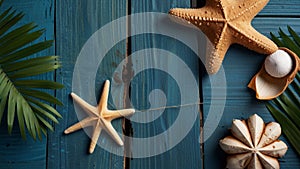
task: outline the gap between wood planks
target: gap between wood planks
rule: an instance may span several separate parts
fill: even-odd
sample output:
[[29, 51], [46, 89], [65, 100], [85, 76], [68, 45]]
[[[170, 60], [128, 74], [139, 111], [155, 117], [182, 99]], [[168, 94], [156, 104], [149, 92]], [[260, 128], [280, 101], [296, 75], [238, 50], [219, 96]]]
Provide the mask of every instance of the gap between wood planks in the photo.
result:
[[[127, 57], [132, 54], [132, 50], [131, 45], [132, 44], [131, 37], [131, 21], [129, 16], [126, 22], [126, 34], [127, 32], [126, 47], [125, 64], [122, 69], [122, 79], [124, 84], [124, 88], [129, 90], [124, 90], [123, 97], [124, 99], [123, 104], [125, 108], [131, 108], [130, 100], [130, 81], [133, 77], [134, 73], [134, 71], [132, 68], [132, 62], [131, 57]], [[126, 118], [123, 118], [122, 125], [123, 136], [127, 136], [129, 137], [124, 137], [124, 161], [123, 168], [126, 169], [130, 169], [131, 151], [131, 143], [132, 143], [130, 138], [133, 136], [133, 131], [132, 124], [130, 120]], [[201, 7], [205, 5], [205, 0], [190, 0], [190, 3], [192, 8]], [[126, 14], [128, 15], [132, 14], [131, 9], [131, 0], [127, 0], [126, 3]], [[202, 113], [203, 107], [200, 103], [200, 111], [199, 109], [200, 115], [200, 131], [202, 130], [203, 124], [203, 115]], [[204, 148], [203, 143], [201, 143], [200, 148], [200, 154], [203, 156], [200, 158], [204, 159], [203, 155], [204, 153], [203, 146]], [[202, 100], [202, 91], [200, 90], [199, 92], [200, 96], [200, 100]], [[202, 163], [200, 168], [204, 168], [204, 163]], [[200, 82], [199, 84], [201, 85], [201, 77], [199, 77]], [[204, 71], [200, 70], [198, 71], [202, 72]], [[200, 89], [203, 89], [202, 88], [200, 85]], [[201, 138], [203, 138], [202, 135]]]
[[[124, 99], [123, 104], [126, 108], [130, 108], [131, 106], [130, 101], [130, 81], [134, 73], [133, 72], [132, 65], [132, 61], [130, 56], [132, 52], [131, 47], [131, 21], [129, 16], [126, 22], [126, 34], [127, 32], [126, 45], [125, 64], [122, 69], [122, 79], [124, 84], [124, 88], [125, 88], [123, 95], [124, 95]], [[123, 118], [122, 125], [123, 135], [127, 136], [128, 137], [124, 137], [124, 159], [123, 168], [126, 169], [130, 169], [131, 151], [131, 139], [130, 139], [133, 135], [133, 131], [132, 124], [130, 120], [126, 118]], [[126, 3], [126, 15], [130, 15], [131, 13], [131, 0], [127, 0]], [[129, 90], [125, 90], [127, 89], [129, 89]]]
[[[202, 160], [201, 167], [201, 169], [204, 169], [204, 149], [203, 132], [201, 132], [202, 131], [203, 131], [204, 122], [203, 117], [203, 104], [200, 104], [199, 108], [200, 108], [199, 112], [200, 112], [199, 116], [200, 122], [200, 155]], [[199, 72], [200, 77], [199, 78], [199, 91], [200, 101], [203, 102], [202, 81], [202, 76], [204, 75], [205, 69], [206, 68], [203, 67], [199, 68], [200, 74]], [[205, 0], [191, 0], [191, 7], [194, 8], [200, 8], [204, 6], [205, 4]], [[202, 63], [198, 64], [201, 65], [201, 64]], [[201, 62], [200, 60], [199, 62]]]

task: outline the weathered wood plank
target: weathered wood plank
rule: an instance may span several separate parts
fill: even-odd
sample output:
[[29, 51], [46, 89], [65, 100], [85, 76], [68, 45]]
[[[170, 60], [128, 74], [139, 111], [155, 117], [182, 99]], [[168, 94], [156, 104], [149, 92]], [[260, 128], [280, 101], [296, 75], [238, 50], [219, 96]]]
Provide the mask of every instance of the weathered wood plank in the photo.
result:
[[[123, 168], [123, 157], [114, 155], [98, 146], [96, 148], [94, 154], [88, 155], [88, 148], [90, 143], [90, 139], [82, 129], [69, 135], [64, 135], [63, 132], [66, 128], [78, 121], [74, 108], [73, 100], [68, 96], [72, 90], [72, 80], [74, 65], [79, 54], [85, 42], [89, 39], [91, 35], [103, 26], [113, 20], [126, 14], [126, 1], [112, 0], [106, 0], [102, 1], [94, 0], [83, 1], [79, 0], [56, 1], [56, 53], [61, 56], [62, 60], [63, 68], [58, 71], [56, 76], [57, 80], [65, 85], [65, 89], [57, 92], [57, 97], [61, 99], [65, 106], [58, 108], [59, 112], [63, 115], [64, 119], [60, 121], [60, 124], [56, 126], [55, 132], [49, 136], [48, 143], [48, 168], [52, 169], [57, 168], [63, 169], [76, 168], [88, 169], [89, 168], [100, 168], [119, 169]], [[115, 69], [113, 62], [119, 63], [117, 52], [125, 53], [125, 43], [123, 42], [114, 47], [106, 56], [106, 64], [102, 64], [97, 71], [97, 76], [95, 80], [87, 83], [95, 83], [96, 87], [96, 91], [90, 91], [84, 88], [82, 92], [94, 92], [99, 99], [104, 80], [112, 78], [111, 72]], [[122, 133], [120, 118], [113, 123], [117, 131]], [[100, 45], [106, 45], [106, 39], [99, 39]], [[115, 30], [116, 36], [119, 31]], [[124, 27], [119, 29], [125, 29], [125, 24]], [[100, 135], [103, 137], [104, 132]]]
[[[18, 127], [17, 121], [15, 121], [13, 130], [11, 136], [7, 134], [6, 117], [4, 117], [1, 124], [0, 129], [0, 169], [9, 169], [7, 168], [17, 169], [21, 168], [28, 169], [42, 169], [46, 168], [46, 158], [47, 138], [45, 138], [41, 141], [34, 141], [28, 133], [26, 141], [22, 140]], [[54, 0], [47, 0], [43, 1], [35, 0], [22, 1], [16, 0], [6, 0], [1, 8], [1, 12], [11, 6], [19, 12], [24, 12], [25, 14], [24, 18], [20, 21], [19, 26], [30, 22], [34, 22], [40, 26], [37, 28], [45, 28], [46, 32], [37, 41], [49, 40], [54, 38], [54, 29], [53, 25], [54, 11]], [[38, 56], [49, 55], [54, 55], [54, 47], [46, 50], [32, 57]], [[54, 79], [54, 73], [50, 73], [43, 75], [39, 76], [38, 78], [43, 79]]]
[[[164, 106], [164, 102], [161, 96], [162, 91], [166, 98], [166, 106], [173, 106], [187, 103], [181, 102], [182, 97], [189, 97], [182, 95], [183, 91], [179, 91], [180, 85], [178, 81], [182, 80], [189, 84], [187, 75], [183, 74], [182, 66], [173, 61], [178, 58], [182, 59], [194, 75], [195, 81], [199, 81], [199, 60], [196, 55], [192, 53], [190, 49], [176, 39], [156, 34], [144, 34], [132, 37], [132, 54], [138, 53], [137, 56], [147, 58], [143, 62], [133, 60], [133, 67], [141, 67], [145, 70], [137, 74], [133, 79], [131, 83], [131, 97], [134, 107], [139, 110], [142, 110]], [[197, 106], [193, 105], [192, 106], [171, 108], [167, 109], [161, 109], [152, 111], [138, 112], [136, 113], [144, 113], [139, 118], [131, 118], [132, 122], [133, 138], [142, 138], [146, 140], [153, 137], [155, 141], [151, 142], [149, 145], [137, 146], [137, 141], [132, 142], [132, 151], [136, 153], [130, 163], [130, 168], [134, 169], [145, 168], [172, 168], [176, 169], [187, 168], [202, 168], [202, 164], [199, 139], [200, 131], [200, 120], [198, 115], [194, 125], [192, 121], [187, 123], [191, 124], [192, 128], [184, 139], [171, 150], [163, 151], [178, 139], [176, 135], [169, 135], [163, 132], [168, 131], [178, 118], [181, 109], [187, 117], [194, 112], [198, 112]], [[160, 12], [167, 13], [170, 8], [177, 7], [190, 7], [190, 1], [179, 1], [175, 0], [171, 1], [143, 0], [131, 0], [131, 9], [132, 13], [151, 12]], [[167, 21], [153, 22], [157, 17], [139, 18], [146, 22], [150, 22], [150, 26], [146, 30], [165, 29], [157, 23], [169, 22]], [[149, 69], [149, 65], [157, 66], [162, 65], [165, 67], [165, 72], [157, 69]], [[138, 158], [138, 154], [145, 154], [141, 152], [148, 152], [150, 157]], [[134, 30], [146, 25], [132, 25], [132, 34], [134, 34]], [[173, 53], [174, 55], [155, 50], [154, 48], [158, 48]], [[173, 69], [179, 77], [172, 77], [170, 73]], [[152, 157], [153, 150], [155, 152], [162, 151], [163, 153]], [[190, 96], [197, 95], [198, 90], [196, 93], [189, 93]], [[158, 90], [162, 90], [161, 92], [149, 94]], [[162, 60], [167, 57], [171, 57], [164, 62]], [[183, 129], [187, 124], [181, 123]], [[159, 139], [159, 135], [164, 137], [166, 139]], [[181, 25], [173, 24], [176, 27]], [[179, 128], [178, 133], [182, 133]], [[194, 103], [198, 101], [195, 98]]]
[[[278, 17], [282, 16], [291, 17], [299, 17], [300, 13], [299, 7], [300, 5], [300, 1], [296, 0], [284, 0], [286, 1], [278, 0], [269, 0], [268, 4], [265, 7], [259, 14], [259, 16], [266, 16], [270, 17], [274, 16]], [[204, 3], [205, 5], [205, 0], [191, 0], [192, 4], [195, 5], [195, 4], [199, 7], [203, 6]], [[240, 0], [243, 1], [245, 1], [244, 0]], [[245, 0], [246, 1], [248, 0]]]
[[[98, 146], [93, 155], [88, 155], [87, 151], [90, 140], [84, 132], [80, 131], [68, 136], [62, 134], [64, 129], [77, 121], [72, 100], [68, 96], [71, 91], [73, 67], [81, 48], [87, 39], [99, 28], [110, 21], [126, 14], [126, 5], [124, 1], [102, 1], [90, 0], [85, 2], [77, 0], [56, 1], [56, 33], [57, 54], [61, 56], [64, 67], [57, 72], [57, 80], [67, 87], [63, 90], [57, 92], [57, 96], [62, 100], [66, 107], [58, 107], [64, 118], [56, 127], [56, 131], [48, 137], [47, 168], [123, 168], [123, 158], [110, 154]], [[226, 109], [214, 135], [205, 143], [205, 168], [222, 168], [225, 164], [225, 155], [218, 146], [218, 140], [228, 134], [228, 129], [233, 118], [245, 118], [254, 113], [258, 113], [267, 121], [274, 120], [265, 108], [264, 103], [254, 99], [254, 93], [245, 87], [260, 66], [264, 57], [239, 46], [233, 46], [228, 53], [224, 62], [228, 85]], [[17, 127], [14, 127], [12, 136], [8, 136], [3, 122], [0, 129], [0, 168], [33, 168], [46, 168], [46, 147], [47, 141], [44, 137], [42, 142], [35, 142], [30, 138], [26, 141], [21, 141]], [[131, 168], [201, 168], [202, 163], [200, 155], [200, 144], [198, 144], [199, 132], [199, 118], [197, 122], [185, 139], [174, 148], [160, 155], [154, 157], [131, 160]], [[268, 18], [256, 18], [252, 24], [261, 32], [267, 35], [271, 32], [277, 32], [279, 26], [286, 30], [286, 25], [291, 25], [300, 34], [299, 10], [300, 0], [270, 0], [269, 4], [263, 9], [259, 16], [268, 16]], [[139, 109], [145, 109], [149, 107], [148, 96], [152, 89], [163, 89], [168, 99], [167, 105], [181, 104], [176, 91], [176, 83], [167, 75], [160, 71], [149, 70], [137, 76], [132, 82], [132, 98], [134, 106]], [[47, 30], [43, 38], [50, 39], [54, 38], [54, 0], [39, 1], [35, 0], [26, 1], [6, 0], [4, 6], [12, 6], [25, 12], [26, 14], [24, 21], [34, 21]], [[157, 47], [173, 52], [186, 62], [193, 71], [195, 76], [199, 76], [198, 71], [199, 65], [194, 57], [188, 57], [190, 51], [174, 40], [161, 36], [144, 35], [133, 38], [132, 45], [133, 52], [144, 48]], [[161, 117], [149, 124], [133, 123], [134, 137], [147, 137], [156, 135], [166, 130], [175, 121], [178, 114], [178, 108], [166, 110]], [[96, 83], [96, 96], [100, 92], [104, 79], [112, 77], [112, 73], [115, 66], [122, 58], [116, 56], [117, 50], [125, 55], [125, 46], [123, 41], [109, 52], [108, 59], [99, 67]], [[189, 1], [148, 1], [132, 0], [132, 13], [149, 11], [166, 12], [172, 7], [189, 7]], [[299, 159], [290, 147], [287, 154], [281, 161], [282, 168], [294, 168], [300, 165]], [[211, 98], [210, 93], [211, 89], [207, 76], [203, 80], [204, 116], [206, 118]], [[148, 62], [155, 62], [155, 57], [161, 57], [158, 53], [154, 53]], [[121, 133], [121, 121], [117, 120], [114, 124]], [[44, 52], [53, 55], [53, 48]], [[52, 78], [53, 74], [42, 76], [47, 79]], [[189, 108], [181, 108], [187, 112], [195, 110]], [[280, 16], [291, 17], [293, 18], [280, 18]], [[171, 144], [166, 141], [166, 145]]]
[[296, 17], [300, 15], [299, 5], [300, 7], [300, 1], [296, 0], [284, 0], [286, 1], [278, 0], [270, 0], [266, 7], [258, 14], [261, 16], [276, 16], [281, 17], [279, 16]]
[[[246, 118], [255, 113], [259, 114], [263, 118], [265, 122], [274, 121], [274, 120], [266, 108], [264, 102], [255, 99], [255, 93], [246, 87], [252, 77], [260, 68], [264, 60], [265, 56], [258, 54], [238, 45], [235, 45], [231, 47], [226, 56], [223, 65], [225, 70], [227, 86], [218, 86], [226, 89], [227, 91], [226, 103], [224, 113], [221, 120], [212, 136], [204, 143], [205, 156], [204, 157], [204, 163], [206, 168], [225, 168], [225, 155], [220, 148], [218, 144], [220, 139], [229, 134], [229, 130], [233, 118], [237, 119]], [[299, 24], [299, 19], [275, 18], [257, 18], [252, 22], [255, 28], [262, 33], [268, 36], [270, 31], [277, 32], [279, 27], [286, 28], [286, 25], [290, 25], [299, 33], [300, 29]], [[292, 147], [288, 144], [289, 149], [285, 157], [280, 160], [282, 168], [294, 168], [300, 165], [300, 159], [294, 151]], [[208, 115], [208, 110], [210, 106], [218, 107], [220, 105], [212, 105], [210, 104], [212, 96], [211, 97], [210, 91], [216, 89], [211, 87], [207, 77], [203, 79], [204, 118], [205, 120]], [[281, 139], [288, 143], [282, 135]]]

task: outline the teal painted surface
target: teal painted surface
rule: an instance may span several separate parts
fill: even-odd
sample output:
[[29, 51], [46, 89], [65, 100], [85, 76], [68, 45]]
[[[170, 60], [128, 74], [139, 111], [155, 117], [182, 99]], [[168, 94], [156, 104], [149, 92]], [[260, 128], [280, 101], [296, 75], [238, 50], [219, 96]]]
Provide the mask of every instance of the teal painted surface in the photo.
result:
[[[0, 127], [0, 169], [15, 169], [24, 168], [39, 169], [100, 168], [119, 169], [124, 168], [124, 161], [123, 157], [112, 154], [98, 146], [92, 155], [87, 154], [90, 140], [82, 129], [70, 135], [63, 135], [64, 129], [77, 122], [77, 117], [73, 106], [73, 102], [69, 95], [72, 89], [72, 74], [76, 59], [83, 45], [92, 34], [104, 25], [128, 13], [149, 12], [167, 12], [170, 7], [191, 7], [190, 0], [173, 0], [169, 1], [153, 0], [86, 0], [45, 0], [41, 1], [35, 0], [20, 1], [16, 0], [6, 0], [4, 7], [13, 6], [17, 9], [26, 13], [24, 22], [35, 21], [38, 25], [47, 29], [44, 39], [55, 39], [55, 47], [44, 52], [50, 54], [56, 53], [61, 56], [63, 68], [56, 72], [56, 80], [64, 84], [66, 88], [55, 93], [65, 106], [57, 108], [64, 118], [60, 120], [60, 124], [55, 126], [55, 131], [41, 141], [34, 142], [29, 136], [27, 141], [23, 141], [20, 137], [17, 126], [14, 127], [12, 136], [8, 136], [6, 127], [2, 123]], [[203, 168], [211, 169], [224, 168], [226, 156], [218, 146], [219, 139], [229, 134], [232, 118], [246, 118], [255, 113], [261, 115], [266, 122], [273, 121], [273, 119], [266, 109], [263, 101], [257, 101], [254, 97], [254, 92], [246, 87], [251, 78], [259, 69], [265, 57], [234, 44], [227, 54], [223, 64], [227, 80], [227, 90], [226, 107], [220, 123], [218, 124], [215, 132], [204, 144], [203, 150], [199, 141], [202, 115], [200, 113], [192, 129], [184, 139], [172, 149], [160, 155], [148, 158], [133, 158], [125, 165], [133, 169], [146, 168], [179, 168]], [[197, 78], [203, 98], [203, 117], [205, 122], [210, 106], [218, 107], [220, 105], [210, 105], [211, 95], [211, 88], [207, 75], [202, 75], [200, 62], [188, 48], [176, 40], [165, 36], [148, 34], [131, 37], [131, 49], [133, 53], [145, 48], [156, 47], [170, 51], [184, 60]], [[152, 89], [162, 89], [165, 93], [168, 100], [167, 106], [180, 104], [180, 98], [175, 80], [163, 72], [151, 69], [141, 73], [134, 77], [131, 83], [131, 97], [133, 106], [141, 110], [149, 108], [148, 96]], [[270, 32], [277, 32], [279, 26], [286, 30], [286, 25], [291, 25], [298, 34], [300, 34], [300, 0], [271, 0], [266, 7], [253, 22], [254, 27], [262, 33], [268, 36]], [[127, 55], [125, 39], [112, 48], [97, 71], [95, 95], [99, 97], [105, 79], [115, 77], [114, 82], [119, 79], [113, 72], [121, 61]], [[145, 124], [132, 122], [133, 137], [147, 137], [156, 135], [168, 129], [171, 124], [175, 121], [180, 108], [166, 109], [161, 117], [150, 123]], [[287, 169], [300, 167], [300, 160], [294, 150], [290, 147], [285, 157], [280, 160], [282, 168]], [[122, 107], [124, 98], [122, 89], [119, 101], [113, 105], [110, 97], [110, 108]], [[113, 123], [118, 132], [122, 134], [122, 118]], [[162, 57], [155, 52], [148, 62], [155, 62], [157, 57]], [[194, 107], [183, 108], [186, 112], [197, 111]], [[48, 74], [40, 78], [53, 78], [55, 74]], [[280, 138], [288, 143], [284, 136]], [[126, 24], [124, 27], [115, 29], [126, 29]], [[105, 38], [100, 42], [105, 44]]]
[[[201, 151], [199, 142], [200, 130], [200, 120], [198, 115], [195, 123], [190, 131], [184, 139], [180, 143], [170, 150], [156, 156], [145, 158], [135, 158], [130, 161], [130, 168], [133, 169], [141, 169], [139, 168], [150, 169], [154, 168], [161, 169], [169, 168], [176, 169], [188, 168], [191, 169], [198, 169], [202, 168]], [[133, 79], [132, 86], [132, 93], [133, 103], [136, 108], [140, 110], [144, 110], [150, 108], [149, 97], [149, 93], [155, 89], [159, 89], [163, 91], [167, 100], [166, 107], [183, 104], [180, 100], [182, 91], [179, 91], [177, 79], [174, 79], [170, 74], [149, 69], [141, 73]], [[199, 82], [199, 71], [200, 61], [196, 55], [186, 46], [175, 39], [160, 35], [149, 34], [132, 37], [132, 53], [136, 52], [143, 49], [156, 48], [163, 49], [171, 52], [184, 61], [184, 62], [193, 73], [197, 82]], [[169, 109], [165, 109], [160, 117], [146, 124], [134, 122], [132, 123], [133, 133], [133, 137], [138, 137], [147, 138], [153, 136], [153, 137], [166, 131], [173, 125], [181, 108], [187, 116], [196, 111], [199, 114], [198, 106], [193, 105], [188, 107], [180, 107]], [[168, 1], [144, 0], [131, 0], [131, 13], [150, 12], [160, 12], [167, 13], [170, 8], [179, 7], [191, 7], [190, 2], [178, 0]], [[152, 52], [150, 55], [149, 52], [141, 52], [141, 55], [148, 56], [145, 65], [148, 63], [163, 64], [158, 61], [160, 57], [168, 57], [158, 52]], [[170, 145], [173, 139], [177, 139], [175, 135], [165, 135], [166, 141], [162, 141], [158, 140], [152, 144], [153, 149], [159, 146], [161, 150]], [[178, 67], [175, 74], [179, 74], [183, 71], [179, 69], [180, 65], [175, 65], [171, 58], [165, 67]], [[190, 77], [186, 77], [184, 75], [179, 78], [184, 81], [188, 81]], [[155, 30], [157, 25], [153, 24], [149, 29]], [[154, 95], [156, 101], [160, 99], [159, 95]], [[149, 111], [146, 113], [158, 113], [158, 111]], [[142, 147], [140, 151], [144, 151], [147, 149]], [[190, 92], [189, 94], [193, 95], [195, 94]], [[150, 18], [145, 18], [145, 20]]]
[[[47, 168], [53, 168], [68, 169], [72, 168], [85, 169], [99, 168], [116, 169], [121, 169], [123, 166], [123, 157], [117, 156], [108, 152], [97, 146], [94, 153], [91, 155], [88, 154], [90, 139], [82, 129], [69, 135], [62, 134], [64, 130], [78, 121], [74, 108], [73, 102], [69, 95], [72, 90], [72, 78], [74, 65], [81, 49], [90, 36], [104, 25], [117, 18], [125, 15], [126, 4], [125, 1], [111, 0], [100, 0], [102, 1], [91, 0], [87, 1], [75, 0], [56, 1], [56, 53], [62, 57], [63, 68], [58, 71], [56, 77], [57, 81], [62, 83], [65, 85], [65, 89], [57, 91], [57, 97], [61, 99], [65, 105], [64, 107], [59, 107], [58, 110], [64, 117], [56, 127], [55, 132], [50, 135], [48, 139], [48, 154], [47, 159], [48, 161]], [[123, 43], [113, 49], [113, 51], [106, 56], [106, 62], [111, 64], [103, 64], [98, 71], [97, 76], [97, 81], [93, 82], [97, 85], [96, 91], [89, 91], [89, 89], [83, 89], [83, 92], [95, 92], [96, 96], [99, 96], [102, 89], [103, 82], [107, 79], [111, 77], [111, 71], [115, 69], [111, 63], [114, 62], [118, 62], [117, 51], [121, 53], [125, 53], [124, 43]], [[122, 120], [116, 120], [114, 124], [117, 131], [122, 133]], [[101, 39], [101, 45], [105, 45], [105, 40]]]
[[291, 17], [298, 17], [300, 14], [299, 5], [299, 1], [297, 0], [270, 0], [267, 6], [261, 11], [259, 15], [262, 16], [270, 16], [274, 17], [274, 16], [278, 17], [282, 16]]
[[[12, 135], [8, 135], [7, 132], [6, 122], [7, 118], [4, 116], [1, 123], [0, 128], [0, 169], [27, 169], [42, 168], [46, 168], [47, 146], [47, 138], [44, 137], [41, 142], [40, 140], [34, 141], [27, 133], [27, 141], [22, 140], [18, 127], [17, 118], [14, 124]], [[24, 12], [25, 14], [24, 18], [19, 22], [19, 26], [30, 22], [34, 22], [39, 25], [38, 29], [45, 28], [48, 30], [36, 41], [40, 41], [54, 39], [54, 0], [46, 0], [42, 1], [38, 0], [23, 1], [15, 0], [6, 0], [1, 7], [0, 10], [3, 11], [11, 6], [19, 12]], [[52, 47], [32, 57], [38, 56], [53, 55], [55, 54], [54, 47]], [[40, 76], [37, 78], [44, 79], [54, 79], [54, 73], [49, 73]]]

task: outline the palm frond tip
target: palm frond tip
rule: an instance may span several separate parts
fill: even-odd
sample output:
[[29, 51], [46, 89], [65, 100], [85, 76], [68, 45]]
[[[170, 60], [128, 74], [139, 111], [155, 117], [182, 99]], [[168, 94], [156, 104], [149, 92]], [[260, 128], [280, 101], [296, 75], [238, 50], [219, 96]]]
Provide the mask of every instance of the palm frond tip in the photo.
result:
[[[300, 76], [298, 72], [294, 81], [290, 84], [285, 92], [280, 96], [272, 101], [269, 101], [266, 105], [268, 109], [275, 119], [281, 124], [283, 132], [297, 152], [300, 156], [300, 144], [299, 146], [300, 139], [299, 135], [300, 135], [300, 93], [299, 78]], [[300, 54], [300, 38], [298, 34], [288, 25], [288, 31], [290, 35], [286, 34], [282, 29], [279, 29], [279, 37], [277, 37], [271, 32], [271, 38], [278, 46], [282, 47], [286, 47], [293, 51], [299, 56]]]
[[[44, 29], [36, 30], [37, 25], [33, 23], [29, 23], [15, 28], [24, 15], [23, 13], [18, 13], [10, 8], [0, 14], [0, 124], [5, 121], [3, 118], [6, 112], [6, 120], [8, 128], [8, 132], [11, 133], [15, 122], [17, 120], [21, 135], [25, 140], [26, 136], [26, 129], [33, 138], [42, 138], [42, 134], [46, 135], [46, 129], [54, 130], [53, 129], [52, 123], [58, 123], [58, 118], [63, 117], [50, 105], [53, 104], [63, 105], [60, 101], [52, 95], [40, 90], [41, 89], [60, 89], [64, 86], [51, 80], [43, 80], [33, 79], [31, 76], [39, 75], [45, 73], [53, 71], [62, 66], [57, 56], [44, 56], [35, 58], [29, 57], [32, 55], [48, 48], [52, 46], [52, 41], [36, 42], [37, 39], [41, 37], [44, 32]], [[3, 1], [0, 0], [0, 6]]]

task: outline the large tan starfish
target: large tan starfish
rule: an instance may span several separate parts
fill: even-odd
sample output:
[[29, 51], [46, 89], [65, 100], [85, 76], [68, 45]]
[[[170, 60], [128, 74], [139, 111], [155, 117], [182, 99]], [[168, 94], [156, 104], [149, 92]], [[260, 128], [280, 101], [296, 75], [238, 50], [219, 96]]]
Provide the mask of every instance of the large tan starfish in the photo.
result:
[[117, 118], [119, 118], [123, 116], [127, 116], [132, 115], [135, 111], [134, 109], [112, 110], [108, 110], [107, 105], [108, 98], [109, 92], [109, 87], [110, 83], [109, 80], [106, 80], [102, 94], [101, 98], [97, 107], [95, 107], [89, 104], [82, 99], [74, 93], [71, 93], [71, 95], [76, 102], [90, 115], [79, 122], [73, 125], [64, 131], [65, 135], [78, 130], [85, 127], [92, 126], [94, 127], [94, 129], [91, 140], [89, 151], [89, 153], [93, 153], [99, 137], [102, 129], [104, 129], [116, 142], [118, 144], [123, 147], [123, 142], [116, 131], [113, 127], [111, 123], [111, 121]]
[[213, 48], [209, 55], [207, 55], [205, 63], [208, 74], [215, 74], [219, 69], [226, 53], [231, 44], [236, 43], [262, 54], [270, 54], [276, 51], [278, 48], [272, 41], [255, 30], [251, 25], [251, 21], [260, 10], [267, 4], [269, 0], [206, 0], [206, 4], [204, 7], [197, 9], [189, 9], [175, 8], [170, 10], [169, 14], [179, 17], [193, 24], [203, 31], [211, 42]]

